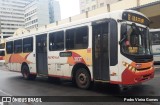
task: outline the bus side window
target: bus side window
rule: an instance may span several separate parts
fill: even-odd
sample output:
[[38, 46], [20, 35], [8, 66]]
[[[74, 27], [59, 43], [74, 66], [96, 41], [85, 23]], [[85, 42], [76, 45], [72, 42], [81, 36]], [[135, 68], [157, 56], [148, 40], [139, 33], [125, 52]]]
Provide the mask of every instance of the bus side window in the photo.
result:
[[33, 50], [33, 38], [31, 37], [27, 38], [24, 38], [23, 41], [23, 52], [25, 53], [34, 51]]
[[63, 50], [64, 48], [64, 32], [62, 31], [58, 31], [60, 32], [54, 32], [49, 34], [49, 50], [52, 51]]
[[7, 42], [6, 45], [6, 50], [7, 54], [12, 54], [13, 52], [13, 41], [9, 41], [11, 42]]
[[66, 33], [66, 48], [69, 49], [73, 49], [74, 47], [74, 32], [71, 30], [67, 30]]
[[68, 50], [73, 49], [84, 49], [88, 47], [88, 33], [89, 35], [88, 30], [88, 26], [82, 26], [84, 27], [73, 28], [75, 29], [70, 29], [66, 30], [66, 49], [70, 49]]
[[21, 39], [19, 40], [15, 40], [14, 43], [14, 53], [21, 53], [22, 51], [22, 40]]
[[74, 49], [83, 49], [88, 47], [88, 28], [86, 25], [85, 27], [81, 27], [76, 29], [76, 34], [75, 38], [76, 36], [75, 41], [75, 45], [79, 45], [74, 47], [76, 48]]

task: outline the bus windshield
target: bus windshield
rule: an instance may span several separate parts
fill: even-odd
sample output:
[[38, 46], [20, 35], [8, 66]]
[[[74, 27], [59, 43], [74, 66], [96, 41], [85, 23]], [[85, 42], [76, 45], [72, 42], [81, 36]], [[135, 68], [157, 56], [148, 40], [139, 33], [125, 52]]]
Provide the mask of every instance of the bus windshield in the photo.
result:
[[149, 55], [151, 54], [149, 40], [149, 32], [147, 28], [143, 28], [138, 26], [135, 25], [137, 24], [128, 25], [127, 23], [126, 28], [127, 28], [125, 34], [126, 35], [122, 35], [124, 38], [125, 36], [125, 38], [122, 43], [122, 51], [127, 54], [138, 55]]

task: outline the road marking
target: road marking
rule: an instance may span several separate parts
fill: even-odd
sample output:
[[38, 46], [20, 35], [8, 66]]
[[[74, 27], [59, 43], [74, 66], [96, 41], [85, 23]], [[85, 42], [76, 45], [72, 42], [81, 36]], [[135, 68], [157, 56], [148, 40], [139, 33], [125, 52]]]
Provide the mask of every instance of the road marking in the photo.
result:
[[7, 93], [2, 90], [0, 90], [0, 92], [8, 96], [13, 96]]

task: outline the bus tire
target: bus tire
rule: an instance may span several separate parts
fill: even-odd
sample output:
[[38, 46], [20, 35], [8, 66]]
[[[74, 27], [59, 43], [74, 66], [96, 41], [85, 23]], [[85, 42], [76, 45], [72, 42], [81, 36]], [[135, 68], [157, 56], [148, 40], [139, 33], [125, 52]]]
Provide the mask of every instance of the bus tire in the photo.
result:
[[77, 86], [82, 89], [89, 89], [91, 85], [91, 79], [90, 75], [86, 69], [84, 68], [79, 68], [76, 72], [75, 77], [75, 81]]
[[36, 79], [36, 75], [30, 74], [29, 67], [27, 65], [23, 65], [22, 68], [22, 74], [24, 79], [27, 80], [35, 80]]

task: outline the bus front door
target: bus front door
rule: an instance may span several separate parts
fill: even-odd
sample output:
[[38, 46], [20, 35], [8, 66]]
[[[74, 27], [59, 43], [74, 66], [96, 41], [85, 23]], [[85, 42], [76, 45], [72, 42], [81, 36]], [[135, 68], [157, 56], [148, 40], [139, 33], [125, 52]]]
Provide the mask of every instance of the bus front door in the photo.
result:
[[95, 80], [109, 81], [109, 61], [108, 46], [108, 22], [104, 22], [106, 23], [94, 24], [93, 27], [93, 32], [92, 30], [93, 36], [93, 45], [92, 43], [93, 47], [93, 75]]
[[48, 69], [47, 64], [48, 66], [47, 57], [47, 35], [45, 34], [41, 35], [36, 36], [36, 63], [37, 73], [41, 75], [48, 75]]

